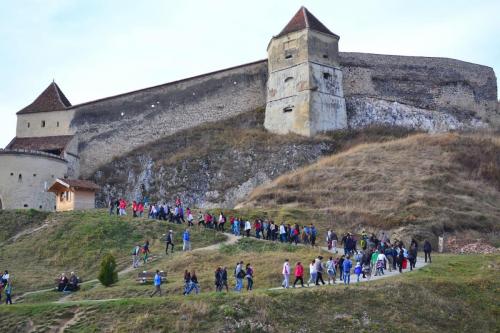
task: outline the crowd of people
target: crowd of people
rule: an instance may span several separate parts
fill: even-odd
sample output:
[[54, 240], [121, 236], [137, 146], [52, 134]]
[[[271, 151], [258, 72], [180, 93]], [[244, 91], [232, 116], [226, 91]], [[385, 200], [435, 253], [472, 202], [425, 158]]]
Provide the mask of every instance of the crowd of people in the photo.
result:
[[[288, 260], [282, 265], [283, 288], [294, 287], [298, 284], [303, 285], [335, 284], [337, 280], [345, 284], [350, 284], [351, 275], [355, 274], [357, 283], [362, 279], [369, 279], [373, 276], [384, 275], [386, 270], [397, 270], [401, 272], [409, 266], [410, 271], [415, 267], [419, 248], [417, 241], [413, 239], [407, 249], [401, 241], [395, 240], [392, 244], [384, 231], [377, 238], [374, 234], [368, 235], [364, 230], [358, 235], [345, 233], [340, 237], [332, 230], [328, 230], [325, 236], [326, 248], [334, 255], [325, 260], [320, 255], [309, 263], [309, 279], [305, 283], [305, 268], [301, 262], [297, 262], [292, 270]], [[226, 228], [235, 236], [248, 237], [298, 245], [318, 246], [318, 231], [313, 224], [304, 225], [279, 223], [266, 219], [256, 219], [252, 222], [239, 216], [226, 216], [222, 211], [217, 215], [207, 212], [198, 214], [197, 226], [225, 232]], [[193, 211], [188, 207], [184, 210], [181, 200], [177, 198], [173, 206], [164, 203], [147, 205], [143, 202], [132, 201], [133, 217], [143, 217], [144, 206], [148, 206], [148, 218], [168, 221], [189, 226], [182, 234], [183, 251], [191, 250], [189, 227], [194, 226]], [[253, 266], [238, 261], [234, 269], [235, 291], [242, 291], [246, 280], [246, 290], [252, 290], [254, 281]], [[215, 289], [219, 292], [224, 290], [229, 291], [227, 266], [215, 269]], [[200, 289], [195, 271], [186, 271], [184, 275], [184, 295], [190, 294], [194, 290], [197, 294]], [[142, 246], [138, 245], [133, 250], [133, 265], [137, 268], [141, 257], [146, 264], [149, 251], [149, 241]], [[122, 199], [110, 202], [110, 215], [116, 210], [117, 215], [126, 215], [127, 202]], [[175, 245], [173, 231], [169, 230], [165, 235], [165, 254], [173, 253]], [[426, 262], [431, 260], [432, 245], [426, 240], [423, 247]], [[292, 285], [290, 281], [290, 276], [295, 277]], [[343, 254], [339, 255], [339, 248], [343, 249]]]

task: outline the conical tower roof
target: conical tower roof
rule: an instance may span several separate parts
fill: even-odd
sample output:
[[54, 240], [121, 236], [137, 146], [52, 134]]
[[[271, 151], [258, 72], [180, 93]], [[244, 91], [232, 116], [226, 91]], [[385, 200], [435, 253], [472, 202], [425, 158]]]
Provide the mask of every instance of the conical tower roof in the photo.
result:
[[311, 29], [316, 31], [334, 36], [339, 37], [339, 36], [333, 33], [312, 14], [310, 13], [308, 9], [302, 6], [292, 18], [289, 22], [285, 27], [276, 37], [279, 37], [289, 33], [305, 29]]
[[23, 114], [43, 112], [58, 111], [64, 110], [72, 106], [71, 104], [59, 87], [54, 81], [35, 99], [35, 101], [29, 105], [16, 113], [19, 114]]

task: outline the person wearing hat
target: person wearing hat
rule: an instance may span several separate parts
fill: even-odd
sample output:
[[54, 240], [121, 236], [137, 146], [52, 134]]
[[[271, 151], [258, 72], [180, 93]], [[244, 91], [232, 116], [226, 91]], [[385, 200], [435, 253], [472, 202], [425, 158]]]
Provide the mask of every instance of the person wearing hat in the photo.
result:
[[173, 236], [173, 230], [169, 230], [166, 236], [166, 255], [168, 255], [168, 251], [170, 245], [171, 248], [171, 252], [172, 254], [174, 249]]

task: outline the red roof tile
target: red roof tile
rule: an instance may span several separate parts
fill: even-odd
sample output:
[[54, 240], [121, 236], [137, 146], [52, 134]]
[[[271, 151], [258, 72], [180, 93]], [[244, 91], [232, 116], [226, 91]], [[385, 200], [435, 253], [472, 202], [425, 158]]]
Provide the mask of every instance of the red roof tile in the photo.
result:
[[279, 37], [289, 33], [305, 29], [310, 29], [315, 30], [320, 32], [338, 37], [337, 35], [332, 32], [324, 25], [312, 14], [305, 7], [301, 7], [285, 27], [278, 35], [277, 37]]
[[35, 101], [29, 105], [16, 113], [18, 114], [22, 114], [44, 112], [57, 111], [64, 110], [72, 106], [71, 104], [59, 87], [54, 81], [35, 99]]
[[69, 135], [65, 136], [57, 136], [37, 137], [33, 137], [23, 138], [15, 137], [9, 144], [5, 149], [23, 149], [28, 150], [43, 151], [64, 150], [73, 137], [73, 135]]

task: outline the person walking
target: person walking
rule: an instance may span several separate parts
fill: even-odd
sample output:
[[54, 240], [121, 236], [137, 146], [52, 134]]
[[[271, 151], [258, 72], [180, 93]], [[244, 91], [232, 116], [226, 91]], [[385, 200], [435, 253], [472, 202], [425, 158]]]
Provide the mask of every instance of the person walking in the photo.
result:
[[251, 225], [250, 221], [248, 219], [245, 223], [245, 227], [244, 228], [246, 237], [250, 237]]
[[253, 276], [254, 272], [252, 266], [251, 267], [250, 263], [247, 263], [246, 268], [246, 274], [245, 276], [247, 280], [247, 291], [248, 291], [252, 290], [253, 286]]
[[322, 277], [322, 274], [324, 270], [324, 267], [322, 261], [323, 257], [322, 256], [318, 256], [315, 262], [316, 273], [317, 273], [315, 284], [318, 285], [320, 280], [322, 284], [325, 285], [325, 283]]
[[10, 280], [8, 280], [5, 288], [6, 300], [6, 304], [12, 304], [12, 298], [11, 300], [12, 290], [12, 284]]
[[361, 263], [359, 262], [357, 262], [355, 267], [354, 270], [355, 275], [356, 273], [357, 279], [358, 284], [360, 281], [360, 275], [362, 274], [362, 270]]
[[314, 225], [312, 223], [310, 226], [310, 238], [311, 246], [315, 247], [314, 246], [316, 245], [317, 231]]
[[190, 289], [191, 283], [191, 276], [190, 272], [186, 269], [184, 275], [184, 282], [185, 282], [183, 295], [186, 295], [189, 289]]
[[171, 248], [171, 253], [173, 254], [174, 247], [173, 238], [173, 230], [169, 230], [167, 234], [165, 239], [166, 241], [166, 247], [165, 252], [167, 256], [168, 254], [168, 250], [170, 246]]
[[350, 283], [350, 270], [352, 267], [352, 263], [350, 259], [349, 255], [347, 255], [344, 260], [343, 265], [344, 283], [345, 285], [349, 285]]
[[283, 265], [282, 273], [284, 278], [282, 285], [283, 288], [289, 288], [289, 281], [290, 271], [289, 260], [287, 259], [285, 259], [285, 261]]
[[140, 257], [141, 247], [138, 243], [133, 249], [132, 251], [133, 263], [133, 268], [137, 268], [139, 265]]
[[183, 251], [189, 251], [191, 250], [190, 235], [189, 229], [185, 229], [184, 233], [183, 234]]
[[226, 292], [230, 291], [228, 289], [228, 282], [227, 267], [224, 266], [221, 273], [222, 277], [222, 282], [221, 291], [225, 286]]
[[329, 285], [331, 280], [333, 282], [330, 284], [335, 284], [336, 276], [335, 262], [333, 258], [334, 257], [330, 257], [326, 264], [327, 273], [328, 277], [328, 283]]
[[149, 240], [146, 240], [144, 246], [142, 248], [143, 258], [144, 264], [146, 264], [149, 256], [150, 251], [149, 248]]
[[216, 292], [218, 292], [222, 291], [222, 267], [219, 266], [216, 270], [215, 273], [215, 280]]
[[159, 293], [160, 298], [162, 293], [161, 289], [161, 285], [162, 281], [161, 277], [160, 272], [159, 270], [156, 270], [156, 273], [154, 277], [154, 283], [155, 289], [151, 295], [149, 296], [152, 297], [158, 293]]
[[311, 283], [315, 284], [316, 282], [317, 273], [316, 270], [315, 260], [312, 260], [312, 261], [309, 266], [310, 277], [308, 281], [308, 285], [309, 287]]
[[295, 277], [295, 280], [293, 284], [293, 288], [295, 288], [298, 281], [300, 281], [302, 288], [304, 288], [304, 284], [303, 279], [304, 269], [301, 263], [302, 262], [297, 262], [294, 273]]
[[235, 274], [236, 282], [235, 291], [236, 291], [240, 292], [243, 287], [243, 279], [245, 275], [245, 273], [243, 270], [243, 261], [238, 262], [235, 269]]
[[424, 242], [423, 251], [424, 249], [425, 260], [425, 262], [426, 264], [428, 259], [430, 264], [432, 262], [431, 259], [432, 246], [430, 242], [426, 239]]
[[195, 270], [193, 270], [190, 274], [190, 280], [188, 284], [187, 282], [187, 290], [185, 294], [185, 295], [189, 295], [191, 292], [191, 291], [195, 290], [196, 295], [197, 294], [201, 291], [200, 290]]

